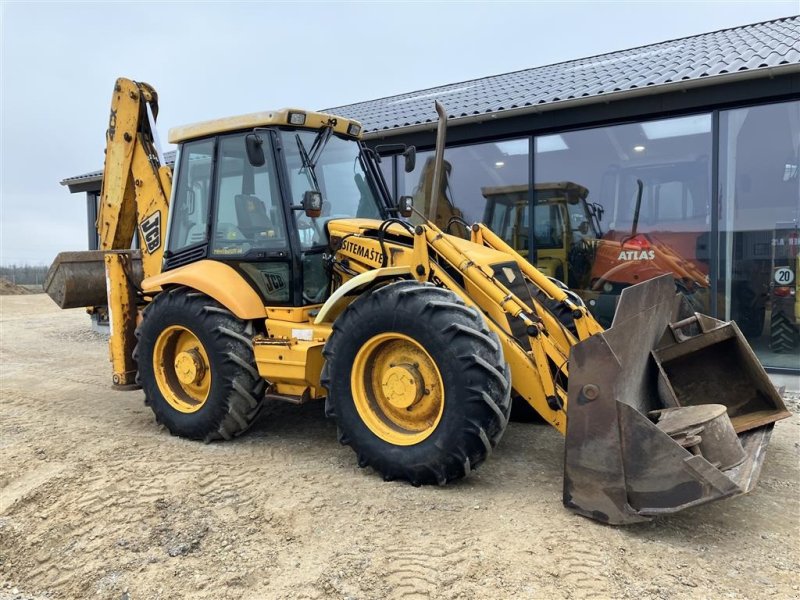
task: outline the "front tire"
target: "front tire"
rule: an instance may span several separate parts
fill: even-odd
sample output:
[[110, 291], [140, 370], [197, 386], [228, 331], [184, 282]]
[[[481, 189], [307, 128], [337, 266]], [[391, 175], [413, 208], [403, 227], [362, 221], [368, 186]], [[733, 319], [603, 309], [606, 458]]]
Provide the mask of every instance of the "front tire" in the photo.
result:
[[510, 407], [510, 377], [497, 336], [489, 330], [483, 317], [450, 291], [414, 281], [401, 281], [380, 288], [354, 301], [336, 321], [323, 353], [326, 361], [322, 374], [322, 384], [328, 391], [326, 414], [337, 421], [340, 442], [351, 446], [357, 455], [359, 467], [371, 466], [387, 480], [402, 479], [415, 484], [442, 484], [465, 476], [484, 461], [498, 442], [507, 424]]
[[252, 348], [253, 324], [239, 319], [221, 305], [206, 295], [183, 286], [159, 293], [143, 314], [143, 319], [136, 332], [137, 340], [134, 356], [138, 363], [137, 379], [145, 394], [145, 403], [153, 410], [157, 422], [164, 425], [172, 435], [209, 442], [218, 439], [230, 439], [246, 431], [257, 417], [262, 406], [266, 383], [258, 374]]

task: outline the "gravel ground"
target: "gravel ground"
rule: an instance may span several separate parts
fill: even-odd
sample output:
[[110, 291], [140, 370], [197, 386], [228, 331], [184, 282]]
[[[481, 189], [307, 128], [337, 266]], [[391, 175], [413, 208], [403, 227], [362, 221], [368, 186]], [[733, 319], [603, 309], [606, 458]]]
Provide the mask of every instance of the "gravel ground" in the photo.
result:
[[233, 442], [205, 445], [174, 438], [156, 425], [141, 393], [111, 391], [106, 340], [89, 330], [87, 317], [81, 310], [59, 311], [44, 295], [0, 298], [0, 600], [75, 598], [143, 599], [388, 598], [626, 598], [638, 599], [725, 598], [800, 598], [800, 422], [797, 395], [787, 399], [795, 416], [777, 424], [758, 487], [749, 495], [692, 509], [654, 522], [621, 528], [604, 526], [569, 513], [561, 505], [562, 438], [547, 426], [512, 423], [493, 457], [468, 479], [445, 487], [414, 488], [403, 483], [385, 483], [371, 471], [358, 469], [352, 451], [336, 443], [335, 426], [324, 418], [322, 405], [278, 406], [266, 412], [247, 435]]

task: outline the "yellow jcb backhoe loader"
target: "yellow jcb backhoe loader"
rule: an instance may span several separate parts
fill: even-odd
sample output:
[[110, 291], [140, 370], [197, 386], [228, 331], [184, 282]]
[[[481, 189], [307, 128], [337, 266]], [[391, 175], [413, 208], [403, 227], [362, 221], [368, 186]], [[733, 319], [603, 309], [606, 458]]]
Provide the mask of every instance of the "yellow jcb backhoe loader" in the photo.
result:
[[[151, 87], [120, 78], [114, 91], [100, 218], [105, 272], [94, 256], [57, 258], [46, 288], [61, 306], [100, 305], [107, 294], [111, 328], [110, 346], [115, 385], [139, 384], [157, 420], [175, 435], [207, 441], [240, 435], [253, 423], [266, 398], [296, 403], [325, 399], [326, 414], [337, 422], [340, 441], [354, 448], [360, 466], [370, 466], [387, 480], [400, 479], [416, 484], [442, 484], [467, 475], [491, 454], [507, 424], [512, 389], [565, 436], [564, 505], [580, 514], [609, 523], [631, 523], [750, 490], [755, 484], [774, 422], [789, 413], [735, 325], [691, 312], [675, 291], [670, 275], [624, 290], [613, 327], [604, 331], [579, 302], [542, 274], [483, 224], [472, 225], [470, 241], [446, 234], [429, 221], [412, 226], [406, 219], [414, 209], [410, 197], [392, 203], [372, 152], [360, 142], [361, 126], [350, 119], [295, 109], [258, 113], [174, 128], [168, 138], [179, 146], [173, 185], [158, 158], [148, 106], [155, 117], [157, 100]], [[127, 249], [138, 226], [144, 279], [137, 280], [137, 252]], [[439, 103], [438, 170], [442, 167], [444, 108]], [[78, 294], [68, 283], [78, 278], [84, 286]]]

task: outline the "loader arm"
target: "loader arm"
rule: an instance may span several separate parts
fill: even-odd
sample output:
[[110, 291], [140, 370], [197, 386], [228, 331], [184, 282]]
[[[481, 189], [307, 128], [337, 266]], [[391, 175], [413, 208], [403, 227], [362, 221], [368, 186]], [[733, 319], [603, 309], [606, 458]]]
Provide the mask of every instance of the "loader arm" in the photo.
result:
[[[498, 338], [511, 371], [511, 389], [565, 436], [564, 506], [585, 516], [613, 524], [632, 523], [749, 491], [755, 486], [774, 422], [789, 416], [784, 403], [737, 327], [694, 312], [675, 288], [671, 273], [624, 290], [613, 326], [605, 331], [577, 299], [538, 271], [483, 224], [474, 224], [470, 242], [444, 233], [430, 221], [404, 233], [398, 225], [387, 229], [395, 243], [385, 242], [388, 268], [410, 267], [405, 272], [422, 282], [450, 289], [465, 305], [477, 308]], [[382, 255], [374, 227], [362, 223], [360, 233], [339, 222], [331, 226], [337, 235], [348, 235], [347, 251], [340, 255], [356, 272], [370, 265], [357, 263], [359, 258]]]
[[[434, 224], [417, 228], [416, 243], [424, 242], [434, 256], [442, 257], [430, 261], [434, 279], [444, 282], [468, 304], [473, 304], [489, 318], [489, 325], [500, 337], [504, 355], [511, 369], [513, 390], [522, 397], [548, 422], [562, 433], [566, 433], [566, 413], [568, 394], [568, 364], [571, 346], [603, 330], [587, 309], [575, 302], [571, 296], [534, 267], [483, 224], [473, 224], [471, 244], [491, 250], [493, 258], [475, 256], [475, 250], [454, 237], [443, 234]], [[458, 285], [442, 265], [444, 260], [464, 275], [463, 287]]]
[[570, 351], [575, 344], [603, 330], [573, 293], [563, 289], [540, 272], [484, 225], [476, 224], [471, 227], [471, 241], [443, 233], [432, 221], [406, 229], [396, 224], [388, 225], [385, 234], [393, 239], [381, 242], [378, 221], [345, 223], [340, 221], [329, 224], [335, 252], [334, 268], [344, 264], [351, 273], [368, 273], [381, 263], [370, 258], [386, 254], [386, 269], [402, 268], [418, 281], [449, 289], [467, 305], [474, 307], [486, 318], [487, 324], [499, 337], [505, 359], [510, 366], [513, 390], [526, 401], [547, 421], [564, 434], [566, 430]]

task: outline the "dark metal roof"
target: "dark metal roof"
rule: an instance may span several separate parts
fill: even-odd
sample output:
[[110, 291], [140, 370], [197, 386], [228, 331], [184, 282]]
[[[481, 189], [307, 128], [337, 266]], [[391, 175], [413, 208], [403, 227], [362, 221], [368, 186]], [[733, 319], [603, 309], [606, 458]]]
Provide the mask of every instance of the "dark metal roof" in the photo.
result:
[[669, 86], [710, 85], [735, 78], [771, 75], [776, 69], [800, 72], [800, 15], [742, 26], [611, 53], [467, 81], [324, 110], [361, 121], [368, 134], [433, 124], [436, 120], [433, 100], [438, 99], [446, 105], [449, 120], [510, 116], [525, 111], [533, 112], [576, 102], [600, 102], [645, 93], [659, 93]]
[[[80, 175], [66, 178], [60, 182], [61, 185], [65, 185], [71, 188], [91, 182], [102, 181], [103, 170], [99, 170]], [[176, 155], [176, 151], [169, 151], [164, 153], [164, 163], [167, 165], [174, 165]], [[84, 191], [82, 190], [75, 190], [71, 189], [71, 191]]]
[[[774, 76], [782, 72], [800, 72], [800, 15], [732, 28], [611, 53], [462, 82], [323, 110], [360, 121], [368, 137], [379, 137], [383, 135], [435, 127], [434, 99], [442, 100], [454, 125], [489, 118], [497, 118], [632, 97], [755, 77]], [[74, 191], [82, 191], [88, 183], [102, 180], [102, 170], [68, 178], [60, 182]], [[164, 154], [168, 163], [174, 162], [174, 151]]]

